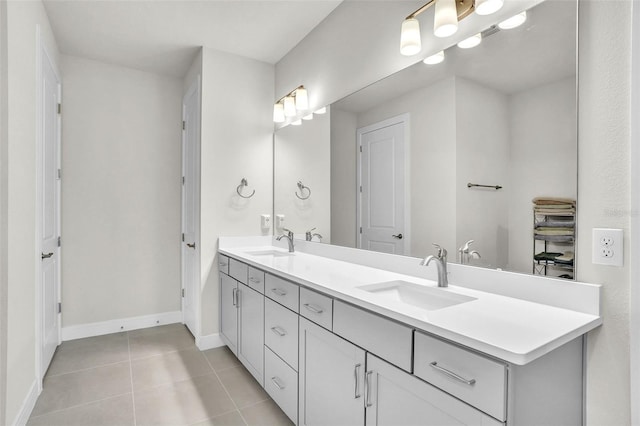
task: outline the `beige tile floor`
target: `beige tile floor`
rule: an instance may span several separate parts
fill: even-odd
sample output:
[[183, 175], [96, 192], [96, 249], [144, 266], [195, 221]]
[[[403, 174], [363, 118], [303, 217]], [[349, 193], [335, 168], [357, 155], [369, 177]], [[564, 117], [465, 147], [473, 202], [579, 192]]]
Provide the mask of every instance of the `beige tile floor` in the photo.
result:
[[149, 425], [291, 425], [290, 421], [226, 347], [201, 352], [195, 346], [193, 337], [182, 324], [175, 324], [65, 342], [57, 349], [44, 381], [44, 389], [37, 402], [28, 425], [103, 426], [130, 425], [138, 426]]

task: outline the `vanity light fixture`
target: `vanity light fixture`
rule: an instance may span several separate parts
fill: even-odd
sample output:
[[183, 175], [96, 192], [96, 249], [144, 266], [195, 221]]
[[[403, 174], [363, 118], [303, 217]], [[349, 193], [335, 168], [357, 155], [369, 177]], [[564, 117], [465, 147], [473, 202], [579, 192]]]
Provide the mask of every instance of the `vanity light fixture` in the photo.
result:
[[411, 56], [420, 52], [421, 48], [421, 40], [419, 24], [417, 16], [433, 5], [435, 5], [434, 24], [434, 35], [438, 37], [447, 37], [452, 35], [458, 30], [458, 22], [473, 13], [474, 11], [480, 15], [487, 15], [495, 12], [503, 6], [505, 0], [430, 0], [430, 1], [406, 17], [402, 24], [401, 33], [401, 37], [400, 54], [407, 56]]
[[499, 23], [498, 26], [500, 29], [507, 30], [515, 28], [523, 24], [527, 19], [527, 13], [528, 12], [524, 11], [520, 13]]
[[296, 117], [299, 111], [305, 111], [309, 108], [308, 93], [304, 86], [300, 85], [278, 100], [274, 105], [273, 120], [277, 123], [283, 123], [287, 118]]
[[481, 43], [482, 39], [482, 33], [478, 33], [464, 40], [460, 41], [457, 45], [459, 47], [463, 49], [467, 49], [472, 48], [477, 46]]
[[445, 57], [444, 51], [440, 51], [428, 57], [423, 60], [423, 63], [429, 65], [433, 65], [438, 64], [444, 61]]

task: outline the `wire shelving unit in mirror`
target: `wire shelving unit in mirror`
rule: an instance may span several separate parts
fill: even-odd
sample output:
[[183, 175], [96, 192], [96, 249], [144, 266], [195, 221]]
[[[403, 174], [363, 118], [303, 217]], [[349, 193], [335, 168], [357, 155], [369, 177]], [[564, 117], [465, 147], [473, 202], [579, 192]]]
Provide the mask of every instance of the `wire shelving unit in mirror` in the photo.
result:
[[574, 199], [554, 197], [535, 197], [533, 201], [533, 274], [575, 280], [575, 231], [576, 203]]

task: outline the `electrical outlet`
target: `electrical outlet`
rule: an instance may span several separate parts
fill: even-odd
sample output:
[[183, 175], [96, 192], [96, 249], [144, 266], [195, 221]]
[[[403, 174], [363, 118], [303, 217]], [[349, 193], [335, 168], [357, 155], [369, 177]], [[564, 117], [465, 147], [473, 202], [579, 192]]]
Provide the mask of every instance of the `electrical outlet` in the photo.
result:
[[271, 215], [269, 214], [262, 214], [261, 217], [261, 228], [264, 229], [269, 229], [271, 225]]
[[623, 246], [623, 231], [620, 229], [598, 228], [594, 228], [592, 238], [592, 262], [595, 264], [615, 266], [623, 266], [623, 259], [624, 255]]
[[285, 215], [283, 214], [277, 214], [276, 217], [276, 228], [280, 229], [284, 228], [285, 224]]

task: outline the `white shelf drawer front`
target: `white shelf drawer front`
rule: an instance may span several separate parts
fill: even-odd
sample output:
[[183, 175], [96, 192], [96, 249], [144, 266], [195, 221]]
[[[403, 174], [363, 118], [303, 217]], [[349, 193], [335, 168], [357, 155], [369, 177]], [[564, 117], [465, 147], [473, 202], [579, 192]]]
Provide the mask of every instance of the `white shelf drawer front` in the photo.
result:
[[248, 286], [262, 294], [264, 294], [264, 281], [265, 273], [258, 269], [249, 266], [248, 271]]
[[332, 330], [333, 308], [333, 299], [329, 297], [307, 289], [302, 287], [300, 290], [300, 314], [321, 326], [330, 330]]
[[297, 371], [298, 367], [298, 315], [290, 310], [265, 297], [265, 326], [264, 330], [265, 344], [294, 369]]
[[248, 270], [248, 265], [247, 265], [232, 258], [230, 258], [229, 263], [229, 275], [238, 281], [242, 283], [247, 284]]
[[507, 380], [506, 365], [462, 348], [424, 334], [420, 332], [415, 332], [414, 361], [414, 374], [492, 416], [502, 421], [506, 420], [506, 392]]
[[229, 274], [229, 258], [226, 256], [220, 254], [219, 253], [218, 258], [219, 271], [225, 273], [225, 274]]
[[297, 313], [299, 312], [298, 306], [299, 298], [299, 287], [298, 285], [269, 274], [265, 274], [265, 295], [275, 301]]
[[333, 332], [380, 357], [411, 373], [412, 345], [412, 339], [413, 329], [409, 327], [339, 301], [335, 300], [334, 305]]
[[265, 382], [264, 387], [267, 392], [276, 403], [293, 422], [297, 425], [298, 409], [298, 374], [289, 366], [269, 349], [265, 347]]

